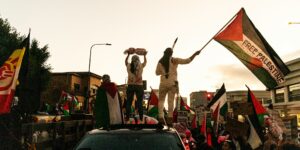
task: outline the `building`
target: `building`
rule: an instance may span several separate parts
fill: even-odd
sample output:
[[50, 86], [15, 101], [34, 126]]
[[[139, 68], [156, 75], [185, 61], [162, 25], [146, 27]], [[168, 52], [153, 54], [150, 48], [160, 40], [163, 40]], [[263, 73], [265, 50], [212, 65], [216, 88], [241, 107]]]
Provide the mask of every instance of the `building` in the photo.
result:
[[90, 72], [55, 72], [56, 73], [51, 73], [51, 79], [48, 88], [43, 92], [41, 97], [41, 101], [53, 105], [60, 102], [60, 98], [62, 91], [69, 93], [77, 97], [79, 103], [75, 109], [76, 110], [84, 110], [88, 108], [83, 108], [86, 97], [88, 93], [88, 90], [90, 96], [89, 101], [92, 101], [93, 98], [95, 98], [96, 92], [98, 88], [101, 84], [101, 76], [98, 75]]
[[211, 100], [211, 99], [214, 94], [214, 92], [200, 91], [196, 92], [192, 92], [190, 95], [190, 107], [193, 108], [194, 108], [198, 106], [206, 106], [209, 100]]
[[[231, 109], [230, 104], [235, 102], [246, 101], [248, 100], [248, 90], [239, 90], [235, 91], [227, 91], [226, 94], [229, 107]], [[270, 93], [269, 91], [259, 90], [251, 90], [252, 92], [255, 96], [258, 101], [263, 104], [269, 104], [269, 103], [271, 100]]]
[[[282, 116], [286, 116], [297, 115], [299, 119], [300, 117], [300, 58], [299, 58], [286, 62], [287, 67], [289, 68], [291, 72], [285, 77], [285, 82], [281, 84], [279, 84], [276, 88], [272, 89], [271, 90], [271, 94], [272, 102], [274, 105], [274, 109], [279, 110], [281, 115]], [[300, 124], [300, 122], [298, 122], [298, 127]]]
[[[206, 106], [209, 102], [214, 96], [215, 92], [200, 91], [198, 92], [192, 92], [190, 95], [190, 104], [192, 108], [194, 108], [198, 106]], [[229, 103], [229, 108], [231, 102], [242, 101], [247, 101], [247, 90], [238, 90], [236, 91], [226, 91], [227, 100]], [[254, 90], [252, 91], [258, 100], [262, 103], [267, 103], [271, 101], [270, 98], [270, 93], [269, 91], [259, 90]]]

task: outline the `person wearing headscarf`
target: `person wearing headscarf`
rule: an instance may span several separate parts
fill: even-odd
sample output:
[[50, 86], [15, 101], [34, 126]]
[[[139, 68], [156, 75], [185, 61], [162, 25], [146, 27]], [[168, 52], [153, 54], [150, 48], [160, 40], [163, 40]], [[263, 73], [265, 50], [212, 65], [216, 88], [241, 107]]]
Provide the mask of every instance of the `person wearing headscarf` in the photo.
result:
[[168, 116], [166, 120], [170, 124], [173, 120], [174, 98], [176, 93], [178, 93], [177, 69], [177, 68], [179, 64], [188, 64], [193, 60], [196, 55], [199, 55], [200, 51], [196, 51], [193, 55], [186, 59], [172, 57], [173, 52], [172, 48], [166, 48], [166, 49], [163, 56], [158, 62], [156, 69], [156, 75], [160, 76], [159, 94], [158, 113], [158, 117], [159, 121], [163, 120], [164, 115], [163, 111], [165, 99], [167, 94], [168, 94]]
[[101, 127], [105, 127], [105, 128], [113, 124], [123, 124], [122, 110], [121, 107], [121, 99], [117, 89], [117, 87], [115, 83], [111, 82], [110, 77], [110, 76], [106, 74], [102, 76], [102, 81], [101, 86], [97, 89], [97, 93], [94, 107], [95, 123], [96, 121], [95, 127], [97, 128]]
[[147, 62], [146, 56], [147, 52], [143, 54], [144, 58], [144, 62], [142, 64], [138, 55], [134, 55], [131, 57], [131, 61], [132, 62], [128, 63], [128, 59], [130, 54], [129, 52], [125, 60], [125, 64], [127, 68], [128, 75], [128, 79], [127, 83], [128, 85], [126, 93], [127, 97], [126, 106], [126, 112], [125, 121], [129, 120], [129, 118], [131, 111], [132, 102], [134, 98], [134, 94], [136, 95], [137, 101], [136, 103], [139, 115], [139, 119], [142, 120], [143, 120], [143, 113], [142, 104], [144, 92], [143, 85], [143, 80], [142, 76], [144, 67], [145, 67]]

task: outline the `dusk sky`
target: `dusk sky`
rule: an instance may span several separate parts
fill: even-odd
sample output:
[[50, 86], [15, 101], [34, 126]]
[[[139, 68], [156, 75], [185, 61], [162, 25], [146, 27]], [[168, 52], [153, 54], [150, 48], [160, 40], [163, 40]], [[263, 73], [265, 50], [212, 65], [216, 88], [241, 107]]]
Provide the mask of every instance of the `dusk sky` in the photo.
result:
[[[152, 88], [157, 89], [159, 85], [159, 76], [154, 75], [158, 60], [162, 57], [164, 49], [172, 46], [174, 39], [179, 37], [172, 56], [184, 58], [191, 56], [195, 51], [201, 49], [243, 6], [249, 17], [260, 32], [281, 58], [285, 62], [295, 59], [300, 57], [300, 24], [287, 24], [291, 22], [300, 22], [300, 0], [170, 0], [51, 0], [47, 1], [37, 0], [0, 0], [0, 17], [6, 19], [22, 35], [27, 35], [31, 27], [31, 37], [39, 41], [40, 47], [48, 45], [51, 56], [47, 62], [52, 68], [53, 72], [88, 71], [90, 45], [97, 43], [111, 43], [112, 47], [103, 45], [92, 47], [91, 71], [99, 75], [109, 74], [112, 80], [118, 84], [125, 84], [127, 76], [126, 68], [124, 62], [126, 55], [123, 54], [124, 50], [130, 47], [147, 49], [148, 53], [147, 57], [148, 62], [144, 70], [143, 80], [147, 80], [148, 89]], [[181, 95], [187, 97], [191, 92], [202, 90], [214, 91], [224, 83], [227, 91], [238, 90], [246, 90], [245, 83], [253, 90], [265, 90], [266, 88], [231, 52], [215, 41], [211, 41], [195, 59], [191, 64], [178, 66], [178, 77]]]

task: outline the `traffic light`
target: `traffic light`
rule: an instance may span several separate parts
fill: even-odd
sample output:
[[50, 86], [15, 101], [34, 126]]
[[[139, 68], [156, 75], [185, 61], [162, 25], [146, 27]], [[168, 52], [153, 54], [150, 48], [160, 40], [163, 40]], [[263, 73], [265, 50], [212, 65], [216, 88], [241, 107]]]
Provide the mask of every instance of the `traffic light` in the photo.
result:
[[207, 93], [206, 97], [207, 95], [207, 100], [210, 101], [212, 97], [212, 94], [211, 93]]

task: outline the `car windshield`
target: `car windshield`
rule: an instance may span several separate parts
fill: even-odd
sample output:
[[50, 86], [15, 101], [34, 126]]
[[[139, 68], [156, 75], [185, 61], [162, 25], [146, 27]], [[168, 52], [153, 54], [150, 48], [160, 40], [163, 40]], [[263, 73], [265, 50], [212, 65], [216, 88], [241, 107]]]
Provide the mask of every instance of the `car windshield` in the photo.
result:
[[138, 133], [138, 134], [130, 132], [131, 133], [110, 133], [98, 134], [87, 136], [80, 143], [77, 147], [76, 150], [107, 150], [107, 149], [112, 150], [151, 150], [155, 149], [156, 150], [180, 150], [184, 149], [179, 138], [178, 138], [176, 134], [164, 133], [155, 133], [157, 134], [149, 133]]

